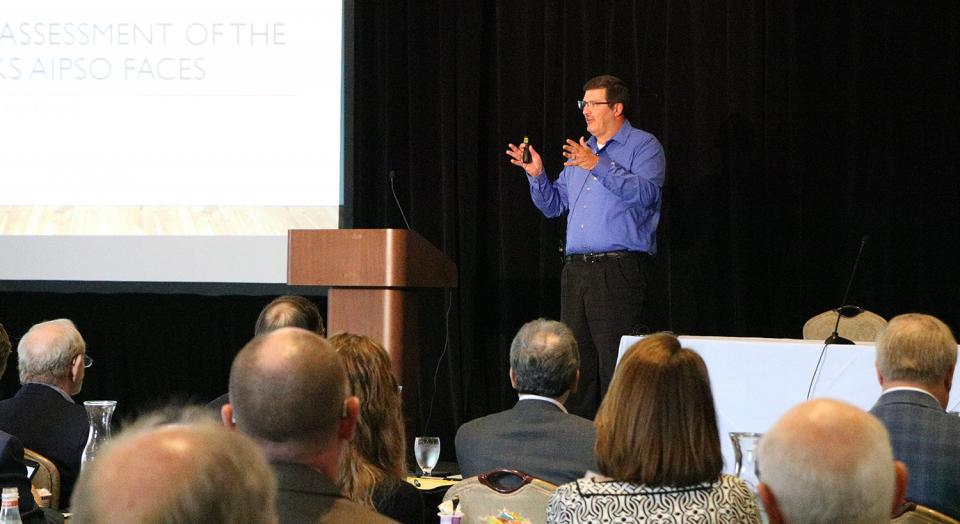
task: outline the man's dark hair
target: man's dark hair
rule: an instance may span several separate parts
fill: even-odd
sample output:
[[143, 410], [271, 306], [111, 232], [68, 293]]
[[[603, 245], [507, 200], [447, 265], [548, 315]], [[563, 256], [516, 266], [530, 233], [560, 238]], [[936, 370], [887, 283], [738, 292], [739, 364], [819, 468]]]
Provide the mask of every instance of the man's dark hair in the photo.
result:
[[260, 335], [284, 327], [298, 327], [325, 337], [325, 328], [323, 319], [316, 305], [302, 296], [286, 295], [275, 299], [262, 309], [255, 326], [255, 335]]
[[612, 75], [601, 75], [592, 78], [585, 83], [583, 87], [584, 91], [602, 88], [606, 90], [606, 101], [613, 102], [624, 104], [622, 113], [626, 115], [628, 111], [630, 100], [629, 89], [624, 81], [617, 77]]

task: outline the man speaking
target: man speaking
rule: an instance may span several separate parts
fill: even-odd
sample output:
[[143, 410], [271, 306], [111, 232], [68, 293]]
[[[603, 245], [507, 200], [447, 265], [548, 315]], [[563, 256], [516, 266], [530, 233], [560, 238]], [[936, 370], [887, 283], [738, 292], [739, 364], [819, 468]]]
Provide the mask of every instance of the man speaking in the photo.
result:
[[[571, 412], [592, 420], [609, 385], [615, 366], [620, 337], [635, 330], [641, 323], [641, 314], [647, 278], [656, 249], [656, 230], [660, 219], [661, 191], [665, 178], [665, 158], [662, 146], [653, 135], [632, 126], [625, 116], [630, 92], [623, 81], [611, 74], [591, 78], [584, 86], [583, 100], [578, 101], [591, 137], [577, 141], [568, 139], [563, 146], [564, 168], [556, 181], [551, 181], [544, 170], [541, 157], [532, 146], [509, 144], [506, 153], [513, 164], [522, 167], [527, 175], [533, 202], [548, 219], [567, 212], [566, 256], [561, 278], [561, 319], [575, 334], [581, 353], [580, 389], [568, 402]], [[524, 163], [524, 149], [529, 147], [529, 156]]]

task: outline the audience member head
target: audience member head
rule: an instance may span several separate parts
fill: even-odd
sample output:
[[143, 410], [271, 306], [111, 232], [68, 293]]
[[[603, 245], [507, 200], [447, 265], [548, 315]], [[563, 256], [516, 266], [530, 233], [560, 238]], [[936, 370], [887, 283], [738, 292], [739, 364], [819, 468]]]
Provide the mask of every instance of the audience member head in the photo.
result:
[[906, 487], [906, 470], [900, 462], [895, 466], [888, 434], [879, 420], [852, 405], [834, 400], [820, 399], [806, 402], [791, 409], [762, 437], [757, 453], [760, 481], [760, 495], [771, 523], [802, 524], [824, 524], [842, 522], [848, 524], [872, 524], [888, 522], [895, 503], [901, 499]]
[[947, 404], [957, 358], [957, 343], [948, 326], [933, 316], [915, 313], [895, 316], [876, 340], [876, 366], [879, 379], [884, 389], [899, 386], [919, 387], [929, 391], [937, 397], [943, 407]]
[[0, 323], [0, 377], [2, 377], [6, 368], [8, 359], [11, 352], [12, 346], [10, 339], [2, 323]]
[[513, 386], [518, 393], [565, 399], [567, 394], [576, 389], [579, 376], [580, 357], [577, 343], [571, 330], [564, 323], [540, 318], [524, 324], [513, 339], [510, 350], [510, 375]]
[[356, 431], [352, 444], [345, 453], [340, 472], [340, 485], [345, 494], [354, 501], [372, 507], [372, 496], [375, 486], [389, 476], [402, 481], [406, 475], [405, 432], [399, 384], [393, 374], [391, 360], [386, 350], [370, 337], [349, 333], [337, 333], [329, 339], [341, 358], [348, 378], [351, 393], [360, 400], [360, 413]]
[[298, 327], [325, 337], [325, 329], [324, 322], [319, 310], [315, 304], [302, 296], [290, 295], [284, 295], [276, 298], [263, 308], [256, 322], [255, 329], [255, 335], [260, 335], [284, 327]]
[[718, 480], [723, 464], [714, 404], [706, 365], [696, 352], [683, 347], [673, 334], [660, 333], [645, 337], [630, 348], [620, 362], [607, 395], [602, 402], [595, 420], [597, 431], [596, 452], [599, 472], [614, 479], [652, 486], [686, 486]]
[[352, 437], [359, 409], [358, 399], [349, 395], [345, 372], [338, 356], [328, 341], [316, 334], [299, 328], [282, 328], [254, 338], [235, 358], [231, 368], [229, 383], [230, 404], [223, 407], [222, 418], [225, 424], [235, 427], [257, 440], [271, 459], [310, 465], [326, 474], [331, 481], [337, 480], [341, 450]]
[[97, 458], [82, 470], [72, 497], [73, 522], [79, 524], [129, 522], [150, 523], [241, 523], [268, 524], [276, 521], [276, 483], [263, 453], [251, 439], [211, 421], [205, 410], [183, 416], [184, 420], [171, 421], [166, 414], [146, 416], [112, 440]]
[[86, 351], [86, 344], [71, 320], [64, 318], [35, 324], [21, 339], [18, 346], [18, 364], [21, 383], [36, 382], [56, 385], [72, 396], [80, 392], [84, 376], [84, 358]]

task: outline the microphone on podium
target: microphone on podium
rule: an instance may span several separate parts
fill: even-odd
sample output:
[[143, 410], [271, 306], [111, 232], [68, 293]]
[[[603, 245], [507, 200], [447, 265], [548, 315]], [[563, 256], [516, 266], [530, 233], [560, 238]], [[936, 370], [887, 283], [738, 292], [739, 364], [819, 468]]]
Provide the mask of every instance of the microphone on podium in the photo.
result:
[[405, 215], [403, 207], [398, 197], [396, 192], [394, 183], [396, 175], [395, 171], [391, 169], [388, 174], [390, 183], [390, 187], [392, 195], [403, 220], [408, 230], [413, 231]]
[[857, 271], [858, 265], [865, 247], [870, 235], [863, 235], [860, 245], [843, 298], [839, 307], [835, 309], [837, 316], [836, 322], [832, 334], [823, 342], [828, 345], [852, 345], [855, 343], [847, 338], [841, 337], [838, 333], [839, 324], [841, 318], [852, 318], [857, 316], [865, 311], [861, 307], [847, 304], [849, 293]]
[[825, 340], [807, 390], [806, 399], [809, 400], [814, 391], [814, 387], [821, 370], [821, 367], [826, 350], [831, 345], [853, 345], [854, 342], [846, 338], [840, 336], [838, 333], [840, 318], [852, 318], [864, 312], [864, 310], [858, 306], [846, 304], [862, 253], [869, 237], [868, 235], [863, 235], [861, 242], [849, 280], [841, 302], [842, 305], [834, 310], [837, 314], [836, 322], [832, 334], [825, 339]]

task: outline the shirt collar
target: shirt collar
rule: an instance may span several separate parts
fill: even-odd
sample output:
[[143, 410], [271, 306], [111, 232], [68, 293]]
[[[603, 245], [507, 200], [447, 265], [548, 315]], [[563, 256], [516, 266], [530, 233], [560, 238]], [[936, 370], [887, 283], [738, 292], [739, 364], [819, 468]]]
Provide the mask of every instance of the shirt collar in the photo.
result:
[[565, 413], [569, 413], [568, 412], [564, 405], [555, 399], [550, 397], [536, 395], [530, 394], [519, 394], [519, 401], [528, 400], [534, 400], [545, 401], [556, 405], [559, 409]]
[[38, 382], [27, 382], [27, 384], [36, 384], [48, 387], [59, 393], [66, 400], [71, 403], [75, 403], [71, 396], [67, 394], [64, 390], [57, 386], [53, 384]]
[[900, 386], [896, 387], [892, 387], [883, 391], [882, 395], [897, 391], [911, 391], [923, 393], [937, 401], [938, 406], [940, 401], [936, 399], [934, 395], [927, 391], [923, 389], [914, 387], [904, 386]]
[[622, 144], [626, 144], [629, 135], [633, 128], [628, 119], [625, 119], [623, 124], [617, 132], [611, 139], [611, 141], [615, 141]]

